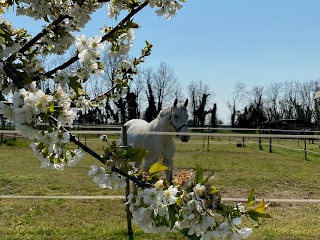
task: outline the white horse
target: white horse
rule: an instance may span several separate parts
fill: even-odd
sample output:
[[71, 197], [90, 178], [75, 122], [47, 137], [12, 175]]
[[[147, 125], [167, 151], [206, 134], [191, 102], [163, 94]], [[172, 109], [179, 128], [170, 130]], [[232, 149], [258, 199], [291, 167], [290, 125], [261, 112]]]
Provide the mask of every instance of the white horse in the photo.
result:
[[[186, 108], [188, 103], [188, 99], [182, 104], [176, 99], [173, 105], [162, 110], [154, 120], [149, 123], [147, 121], [140, 119], [134, 119], [130, 120], [123, 125], [127, 127], [127, 144], [132, 146], [135, 148], [143, 148], [147, 150], [147, 152], [142, 165], [142, 169], [147, 170], [151, 167], [151, 165], [159, 160], [161, 155], [164, 164], [168, 165], [170, 170], [166, 171], [166, 178], [170, 183], [172, 180], [173, 158], [176, 148], [173, 135], [149, 134], [147, 133], [158, 132], [181, 132], [188, 133], [188, 128], [187, 121], [189, 116]], [[185, 134], [178, 137], [184, 142], [188, 142], [190, 136]], [[122, 137], [121, 142], [122, 144]]]

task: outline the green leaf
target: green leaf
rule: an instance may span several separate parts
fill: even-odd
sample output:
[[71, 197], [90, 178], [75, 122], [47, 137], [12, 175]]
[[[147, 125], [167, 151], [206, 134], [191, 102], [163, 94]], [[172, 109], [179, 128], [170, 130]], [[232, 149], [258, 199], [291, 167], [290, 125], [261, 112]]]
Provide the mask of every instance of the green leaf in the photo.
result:
[[48, 110], [51, 114], [54, 113], [54, 103], [53, 102], [51, 103], [50, 104], [48, 108]]
[[255, 201], [255, 195], [254, 197], [255, 193], [253, 188], [249, 194], [248, 199], [248, 200], [245, 207], [247, 208], [253, 205]]
[[173, 205], [168, 205], [168, 209], [170, 222], [169, 221], [170, 227], [171, 230], [175, 225], [175, 223], [177, 219], [175, 208], [175, 206]]
[[260, 213], [265, 211], [265, 206], [264, 199], [262, 199], [262, 200], [257, 207], [254, 208], [255, 211]]
[[257, 222], [258, 222], [258, 218], [260, 217], [261, 218], [271, 218], [270, 214], [266, 212], [260, 213], [253, 211], [253, 208], [251, 211], [250, 209], [247, 213], [251, 219]]
[[198, 164], [196, 164], [196, 174], [195, 178], [196, 184], [202, 184], [204, 182], [203, 175], [203, 171], [202, 167]]
[[218, 191], [215, 187], [211, 186], [210, 185], [210, 190], [211, 188], [210, 193], [212, 194], [216, 194]]
[[182, 195], [178, 197], [176, 202], [176, 206], [179, 208], [182, 208], [182, 196], [184, 195]]
[[78, 77], [70, 77], [69, 80], [69, 86], [74, 90], [77, 95], [78, 95], [79, 90], [77, 89], [82, 89], [82, 88], [81, 84], [77, 81], [78, 79]]
[[123, 152], [122, 156], [132, 162], [134, 162], [141, 161], [144, 157], [145, 156], [147, 151], [145, 149], [141, 148], [129, 148]]
[[247, 211], [247, 215], [248, 214], [250, 218], [256, 221], [258, 221], [258, 217], [265, 218], [271, 218], [270, 214], [265, 211], [265, 205], [264, 200], [262, 200], [257, 207], [254, 208]]
[[160, 173], [158, 172], [169, 170], [169, 167], [161, 162], [162, 161], [159, 161], [155, 163], [150, 167], [149, 172], [149, 173], [153, 174], [156, 173]]

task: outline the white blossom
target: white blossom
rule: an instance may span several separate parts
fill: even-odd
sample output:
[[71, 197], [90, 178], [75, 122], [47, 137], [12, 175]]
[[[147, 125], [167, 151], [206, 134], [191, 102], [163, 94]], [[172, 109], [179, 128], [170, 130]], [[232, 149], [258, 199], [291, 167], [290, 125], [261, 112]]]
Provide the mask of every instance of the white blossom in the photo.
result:
[[178, 189], [175, 187], [171, 185], [168, 189], [164, 190], [162, 194], [162, 199], [163, 203], [167, 205], [174, 204], [176, 202], [177, 198]]
[[72, 152], [70, 150], [65, 154], [70, 155], [70, 158], [68, 162], [68, 166], [70, 167], [74, 167], [81, 159], [84, 155], [84, 153], [79, 149], [77, 149]]
[[104, 48], [104, 44], [100, 41], [102, 41], [102, 37], [99, 35], [94, 36], [96, 37], [90, 37], [88, 40], [88, 49], [96, 49], [102, 51]]
[[75, 38], [75, 46], [79, 52], [80, 52], [87, 48], [87, 40], [85, 35], [83, 34], [79, 35], [78, 34]]
[[57, 155], [61, 155], [61, 152], [62, 154], [64, 144], [65, 144], [70, 141], [69, 140], [70, 136], [68, 132], [63, 132], [59, 130], [54, 132], [50, 133], [51, 141], [49, 145], [48, 149], [50, 153], [53, 153]]
[[200, 196], [203, 195], [203, 194], [206, 190], [205, 186], [200, 184], [197, 184], [194, 188], [193, 190], [196, 194]]
[[134, 31], [131, 29], [129, 29], [126, 33], [122, 33], [119, 37], [118, 35], [117, 43], [116, 45], [114, 44], [111, 45], [109, 49], [108, 54], [111, 56], [116, 57], [127, 54], [131, 48], [133, 44], [134, 36]]

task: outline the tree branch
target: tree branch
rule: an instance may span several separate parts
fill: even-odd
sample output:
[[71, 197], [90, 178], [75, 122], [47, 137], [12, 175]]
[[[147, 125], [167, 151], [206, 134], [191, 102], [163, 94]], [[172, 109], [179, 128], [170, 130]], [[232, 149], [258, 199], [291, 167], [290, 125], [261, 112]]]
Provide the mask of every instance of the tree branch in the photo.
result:
[[[102, 157], [97, 153], [90, 148], [85, 145], [78, 140], [74, 135], [69, 132], [70, 139], [71, 140], [69, 141], [74, 143], [86, 152], [98, 160], [103, 164], [105, 164], [105, 163]], [[144, 188], [148, 186], [150, 186], [149, 185], [126, 173], [120, 169], [116, 168], [113, 168], [112, 170], [117, 173], [127, 178], [133, 182], [137, 185]], [[63, 127], [64, 131], [68, 131], [64, 128]]]
[[10, 63], [13, 62], [15, 60], [15, 56], [19, 53], [23, 53], [29, 49], [32, 46], [40, 39], [44, 36], [49, 32], [49, 29], [54, 28], [64, 20], [67, 18], [70, 18], [70, 16], [66, 15], [62, 15], [60, 16], [48, 26], [44, 28], [43, 29], [43, 30], [28, 42], [23, 46], [16, 52], [9, 57], [9, 58], [5, 61]]
[[62, 70], [66, 68], [75, 62], [79, 59], [77, 54], [76, 56], [74, 56], [71, 58], [66, 62], [59, 66], [54, 69], [51, 70], [44, 74], [45, 77], [50, 77], [58, 70]]
[[[47, 27], [45, 28], [37, 35], [22, 47], [16, 52], [9, 57], [3, 64], [3, 69], [10, 79], [11, 78], [16, 87], [20, 89], [23, 88], [22, 82], [20, 78], [13, 72], [7, 64], [15, 60], [15, 56], [19, 53], [23, 53], [36, 43], [40, 39], [48, 33], [49, 29], [56, 26], [69, 16], [65, 15], [61, 15]], [[132, 17], [146, 6], [149, 4], [146, 0], [145, 2], [135, 9], [134, 9], [114, 28], [109, 32], [103, 36], [102, 41], [105, 41], [113, 34], [126, 22]], [[98, 160], [105, 165], [103, 158], [97, 153], [79, 141], [74, 135], [69, 132], [70, 142], [72, 142]], [[113, 171], [131, 180], [137, 185], [141, 187], [145, 187], [149, 186], [149, 185], [128, 174], [117, 168], [114, 168]], [[80, 58], [76, 55], [60, 66], [44, 74], [44, 76], [49, 77], [53, 74], [58, 70], [61, 70], [69, 66]], [[98, 2], [108, 2], [108, 0], [102, 1], [102, 0]], [[62, 129], [66, 132], [68, 131], [65, 128]], [[55, 119], [52, 120], [56, 121]]]
[[[134, 9], [119, 23], [118, 23], [116, 27], [115, 27], [109, 32], [103, 36], [101, 42], [103, 42], [105, 41], [111, 36], [126, 22], [145, 7], [149, 4], [148, 3], [146, 0], [145, 2], [135, 9]], [[66, 62], [59, 66], [54, 69], [51, 70], [44, 74], [44, 76], [49, 77], [53, 74], [58, 70], [62, 70], [65, 68], [66, 68], [78, 60], [78, 55], [75, 55]]]
[[4, 61], [3, 64], [3, 69], [8, 76], [10, 78], [11, 78], [15, 86], [19, 89], [23, 88], [23, 86], [21, 82], [21, 79], [13, 72], [12, 71], [7, 65]]

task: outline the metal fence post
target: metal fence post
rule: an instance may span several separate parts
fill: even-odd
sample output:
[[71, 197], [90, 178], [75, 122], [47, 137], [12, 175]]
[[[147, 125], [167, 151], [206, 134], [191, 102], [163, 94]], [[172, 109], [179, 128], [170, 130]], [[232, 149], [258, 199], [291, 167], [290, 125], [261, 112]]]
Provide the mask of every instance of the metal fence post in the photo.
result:
[[[132, 228], [131, 213], [129, 207], [129, 205], [126, 205], [127, 219], [128, 237], [129, 240], [132, 240], [133, 238], [133, 232]], [[127, 128], [126, 126], [122, 126], [122, 145], [123, 147], [127, 146]], [[130, 182], [128, 178], [126, 180], [127, 185], [126, 186], [125, 192], [126, 196], [126, 202], [128, 199], [128, 197], [130, 193]]]

